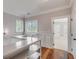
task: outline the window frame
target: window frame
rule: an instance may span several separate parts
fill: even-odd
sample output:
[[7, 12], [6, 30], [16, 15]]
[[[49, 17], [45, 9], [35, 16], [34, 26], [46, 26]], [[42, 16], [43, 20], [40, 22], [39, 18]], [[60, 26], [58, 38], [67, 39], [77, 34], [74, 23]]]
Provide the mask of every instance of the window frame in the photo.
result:
[[20, 28], [21, 26], [21, 30], [19, 31], [17, 31], [17, 28], [15, 30], [16, 33], [18, 34], [22, 34], [24, 30], [24, 23], [22, 19], [17, 19], [16, 21], [16, 28], [17, 27], [17, 22], [21, 21], [20, 22], [21, 24]]
[[[25, 23], [25, 33], [36, 33], [38, 32], [38, 27], [39, 29], [38, 24], [38, 20], [26, 20]], [[27, 32], [26, 27], [26, 22], [28, 22], [33, 23], [31, 22], [36, 21], [37, 25], [36, 24], [37, 27], [35, 32], [30, 31], [28, 32]]]

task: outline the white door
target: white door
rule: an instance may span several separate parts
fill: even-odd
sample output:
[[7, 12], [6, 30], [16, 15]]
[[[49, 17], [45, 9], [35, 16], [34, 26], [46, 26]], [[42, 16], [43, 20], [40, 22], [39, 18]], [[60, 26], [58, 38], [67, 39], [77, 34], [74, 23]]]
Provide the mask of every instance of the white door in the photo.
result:
[[56, 18], [58, 19], [53, 19], [52, 22], [53, 34], [54, 47], [55, 48], [63, 50], [66, 50], [67, 52], [68, 48], [68, 18]]

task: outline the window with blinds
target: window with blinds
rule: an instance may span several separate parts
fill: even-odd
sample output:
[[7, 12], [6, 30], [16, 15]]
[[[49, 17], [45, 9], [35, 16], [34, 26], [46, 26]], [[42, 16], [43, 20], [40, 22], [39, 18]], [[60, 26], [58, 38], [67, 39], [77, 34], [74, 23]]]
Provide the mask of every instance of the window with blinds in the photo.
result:
[[16, 32], [23, 32], [23, 20], [16, 20]]
[[26, 21], [25, 24], [25, 32], [37, 32], [38, 30], [38, 24], [37, 20], [34, 20], [30, 21]]

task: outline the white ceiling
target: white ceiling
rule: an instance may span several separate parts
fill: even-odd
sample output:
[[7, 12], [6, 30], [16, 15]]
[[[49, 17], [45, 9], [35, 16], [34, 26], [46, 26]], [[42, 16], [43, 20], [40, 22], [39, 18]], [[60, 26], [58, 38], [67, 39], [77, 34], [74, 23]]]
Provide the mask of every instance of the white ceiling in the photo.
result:
[[51, 10], [62, 7], [67, 6], [70, 4], [70, 0], [3, 0], [3, 8], [4, 12], [12, 14], [17, 16], [26, 15], [30, 13], [30, 15], [33, 15], [41, 13], [46, 11]]

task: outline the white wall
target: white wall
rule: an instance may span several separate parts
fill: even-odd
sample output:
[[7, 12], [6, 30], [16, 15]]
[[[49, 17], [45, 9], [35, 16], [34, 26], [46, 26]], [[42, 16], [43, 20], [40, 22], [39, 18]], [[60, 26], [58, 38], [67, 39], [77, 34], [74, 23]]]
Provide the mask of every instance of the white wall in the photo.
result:
[[16, 31], [16, 19], [17, 19], [19, 18], [15, 16], [4, 12], [3, 15], [3, 28], [6, 32], [6, 29], [8, 31], [8, 35], [14, 34]]

